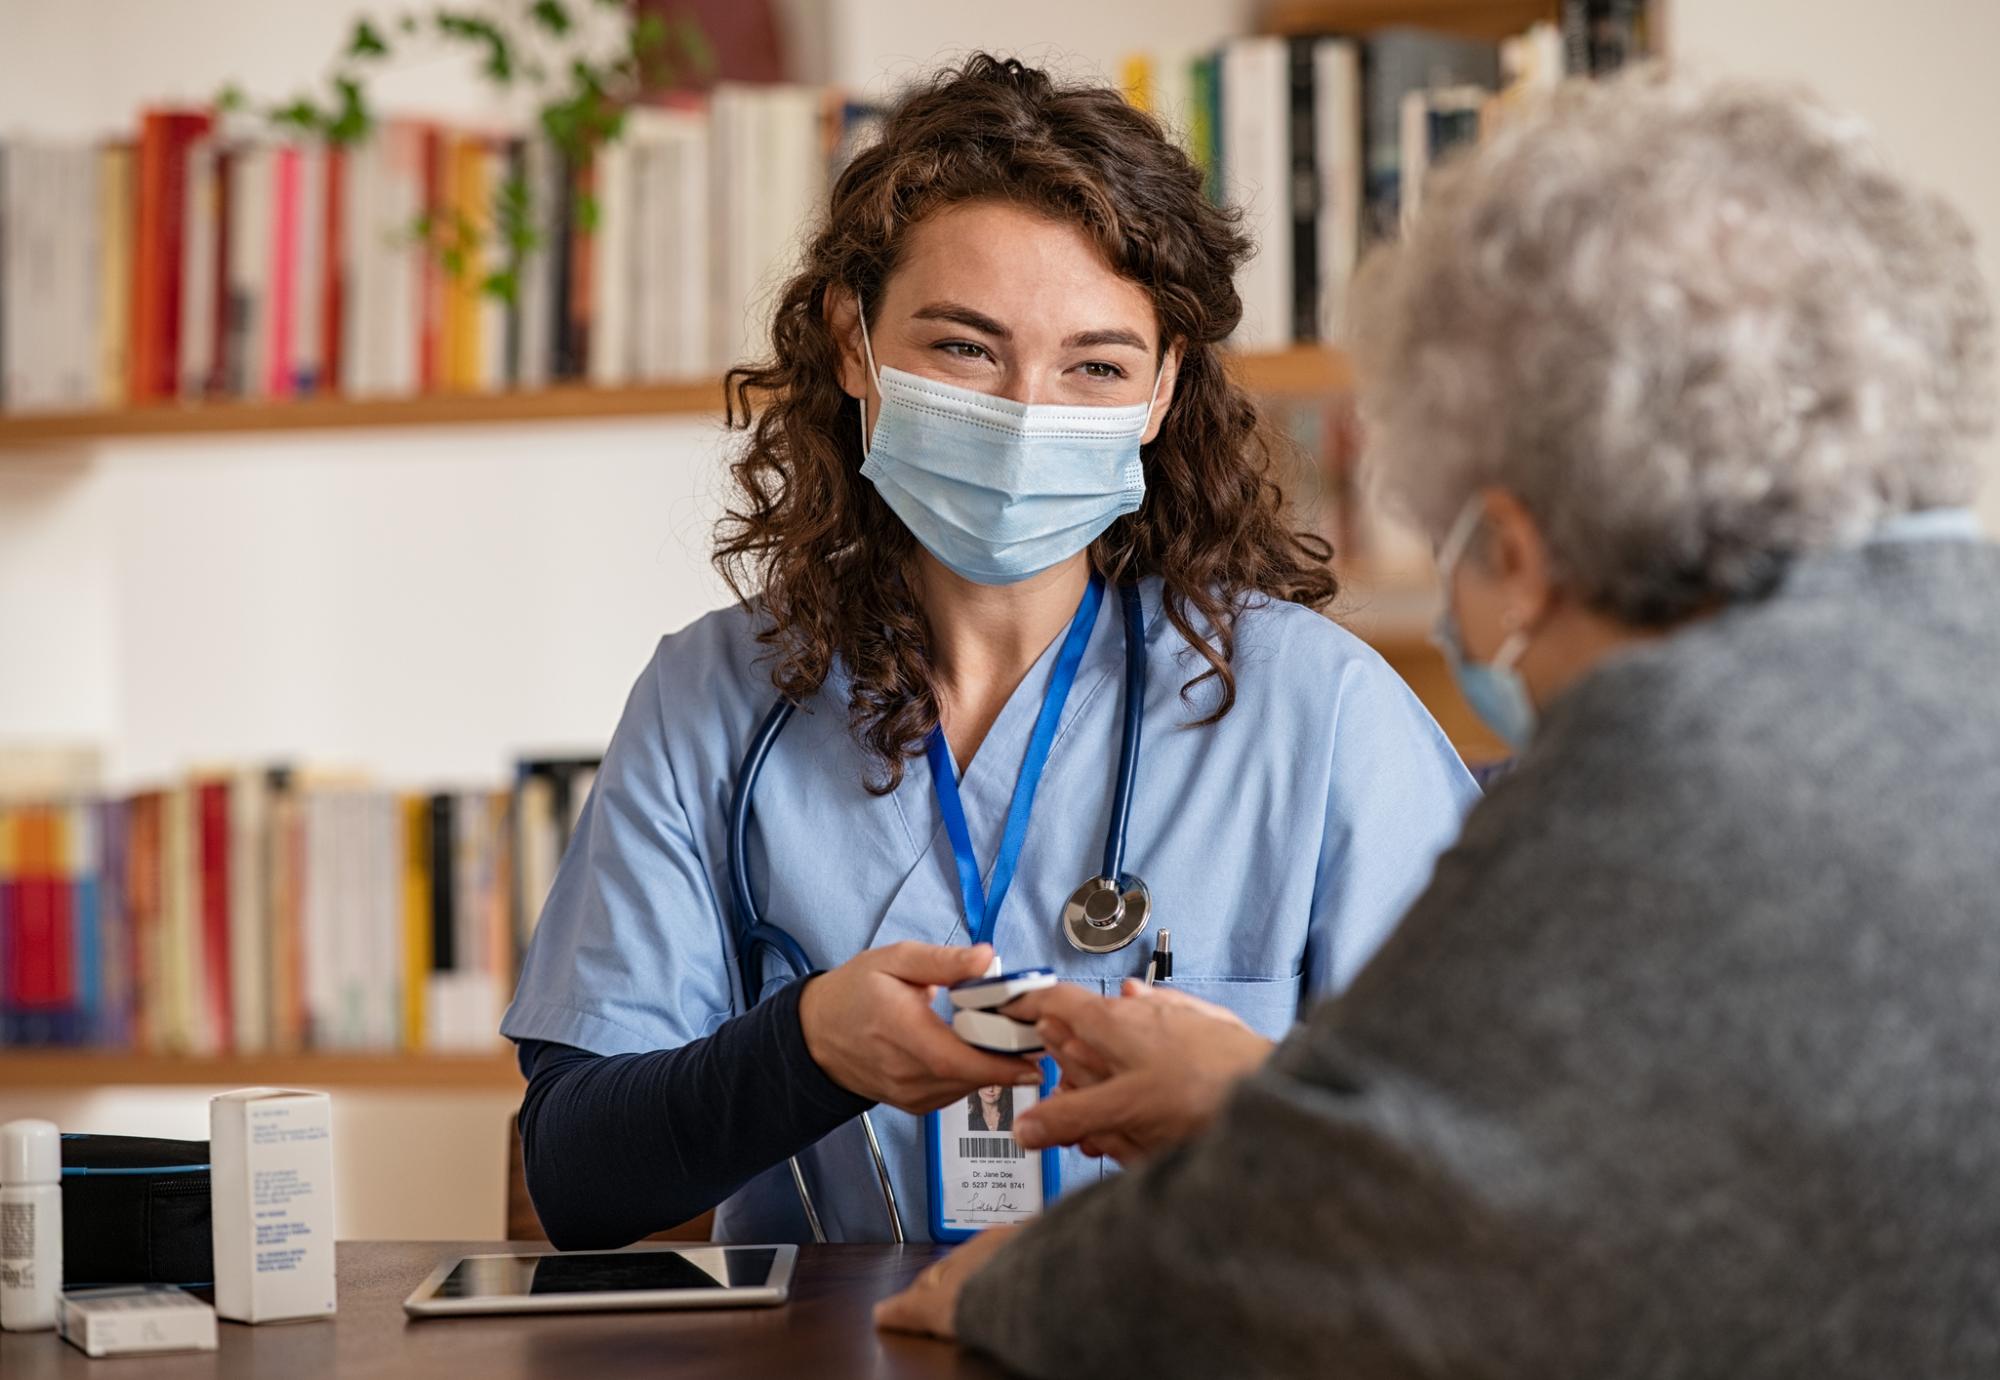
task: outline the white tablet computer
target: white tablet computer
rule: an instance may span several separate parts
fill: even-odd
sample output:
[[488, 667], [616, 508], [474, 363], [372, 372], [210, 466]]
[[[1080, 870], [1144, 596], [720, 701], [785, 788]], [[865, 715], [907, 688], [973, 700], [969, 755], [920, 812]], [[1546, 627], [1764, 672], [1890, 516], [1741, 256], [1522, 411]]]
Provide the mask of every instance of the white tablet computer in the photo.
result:
[[696, 1246], [592, 1252], [476, 1255], [445, 1260], [404, 1302], [405, 1313], [417, 1317], [535, 1312], [717, 1308], [779, 1305], [786, 1302], [797, 1253], [795, 1244], [763, 1246]]

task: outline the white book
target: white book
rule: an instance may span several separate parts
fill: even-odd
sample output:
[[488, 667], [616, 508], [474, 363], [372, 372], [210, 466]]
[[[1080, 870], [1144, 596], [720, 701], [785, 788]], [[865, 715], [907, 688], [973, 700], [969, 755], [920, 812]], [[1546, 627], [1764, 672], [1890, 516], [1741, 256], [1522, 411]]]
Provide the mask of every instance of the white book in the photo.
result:
[[642, 373], [653, 379], [686, 379], [714, 373], [710, 321], [713, 292], [709, 259], [711, 196], [708, 171], [709, 119], [691, 111], [648, 110], [627, 118], [637, 118], [635, 219], [638, 225], [635, 261], [641, 281], [635, 294], [641, 319], [635, 332]]
[[632, 298], [629, 320], [631, 375], [636, 382], [660, 378], [659, 341], [663, 305], [661, 299], [661, 245], [656, 229], [658, 219], [657, 170], [662, 161], [662, 151], [656, 143], [635, 135], [629, 116], [625, 136], [630, 145], [631, 213], [634, 230], [628, 241]]
[[323, 144], [307, 142], [296, 149], [297, 163], [296, 226], [292, 328], [289, 352], [295, 393], [309, 395], [323, 388], [324, 368], [321, 358], [327, 244], [325, 235], [326, 153]]
[[405, 1043], [406, 986], [410, 979], [404, 896], [406, 874], [405, 851], [409, 843], [400, 798], [386, 790], [377, 794], [380, 875], [379, 945], [385, 973], [377, 1008], [383, 1048], [400, 1049]]
[[59, 297], [63, 330], [55, 385], [57, 405], [66, 410], [87, 408], [94, 398], [94, 372], [90, 346], [96, 316], [87, 268], [92, 266], [95, 223], [91, 215], [92, 181], [87, 149], [64, 146], [55, 152], [60, 186], [58, 217], [63, 230], [57, 242], [60, 259]]
[[221, 233], [215, 184], [219, 173], [219, 150], [215, 139], [202, 138], [190, 145], [187, 151], [181, 299], [179, 330], [180, 371], [179, 387], [182, 397], [199, 398], [207, 394], [215, 365], [214, 299], [217, 292], [216, 273], [217, 236]]
[[404, 843], [399, 802], [387, 792], [371, 791], [363, 796], [366, 837], [366, 904], [356, 919], [368, 935], [368, 967], [366, 989], [366, 1043], [373, 1049], [392, 1050], [400, 1046], [403, 1011], [402, 986], [405, 947], [402, 920], [402, 852]]
[[57, 185], [54, 213], [62, 230], [56, 241], [58, 272], [56, 290], [61, 331], [53, 364], [53, 402], [65, 411], [89, 406], [92, 377], [87, 368], [86, 351], [95, 314], [91, 306], [84, 268], [91, 227], [84, 150], [65, 146], [52, 151]]
[[214, 1039], [206, 1034], [207, 997], [201, 958], [199, 923], [199, 877], [193, 789], [184, 784], [165, 792], [162, 807], [162, 974], [165, 999], [164, 1036], [167, 1053], [215, 1053]]
[[759, 105], [755, 88], [725, 82], [716, 88], [711, 103], [710, 185], [711, 189], [711, 242], [715, 249], [711, 296], [712, 360], [719, 369], [734, 365], [751, 355], [751, 308], [761, 270], [758, 233], [763, 203], [760, 187], [766, 167], [759, 160]]
[[381, 391], [376, 312], [380, 258], [373, 229], [378, 220], [377, 197], [381, 177], [382, 137], [379, 133], [347, 149], [341, 165], [341, 268], [342, 282], [339, 374], [343, 392], [356, 397], [370, 397]]
[[1191, 71], [1194, 55], [1186, 51], [1177, 51], [1164, 55], [1155, 62], [1152, 74], [1153, 88], [1153, 112], [1162, 123], [1170, 136], [1184, 149], [1188, 147], [1192, 108], [1192, 92]]
[[269, 998], [271, 978], [268, 949], [269, 921], [265, 906], [266, 897], [264, 844], [268, 819], [265, 777], [258, 771], [239, 772], [229, 782], [229, 898], [228, 902], [230, 991], [235, 1050], [244, 1053], [259, 1053], [269, 1047]]
[[336, 1043], [337, 996], [335, 983], [338, 931], [336, 876], [337, 797], [326, 788], [307, 788], [299, 796], [304, 838], [304, 883], [301, 914], [304, 979], [303, 984], [308, 1044], [316, 1048], [332, 1048]]
[[1419, 87], [1405, 92], [1400, 103], [1398, 143], [1401, 151], [1399, 212], [1402, 224], [1407, 227], [1419, 209], [1424, 182], [1428, 172], [1430, 149], [1428, 125], [1428, 91]]
[[556, 815], [554, 787], [545, 775], [529, 775], [517, 791], [514, 814], [516, 886], [516, 943], [524, 949], [532, 936], [552, 884], [561, 849], [561, 824]]
[[247, 144], [239, 147], [233, 157], [228, 240], [229, 275], [228, 392], [237, 397], [254, 398], [265, 396], [268, 367], [268, 303], [266, 295], [270, 268], [271, 224], [269, 188], [273, 154], [269, 148]]
[[1274, 36], [1239, 39], [1224, 46], [1222, 57], [1222, 161], [1229, 202], [1243, 208], [1243, 227], [1255, 244], [1254, 252], [1238, 271], [1237, 284], [1244, 314], [1230, 342], [1240, 350], [1274, 350], [1291, 344], [1292, 233], [1289, 198], [1289, 79], [1286, 40]]
[[486, 166], [487, 205], [476, 210], [481, 223], [489, 228], [489, 243], [482, 272], [475, 276], [472, 286], [479, 318], [480, 357], [476, 365], [479, 391], [490, 394], [504, 391], [508, 385], [508, 305], [506, 299], [485, 289], [484, 277], [503, 268], [511, 255], [493, 209], [511, 174], [505, 142], [491, 139], [480, 152]]
[[690, 115], [680, 119], [672, 146], [675, 152], [669, 196], [669, 219], [674, 281], [670, 294], [674, 303], [671, 321], [674, 335], [669, 352], [671, 373], [680, 378], [700, 378], [719, 373], [723, 366], [713, 351], [710, 285], [712, 277], [709, 142], [706, 118]]
[[622, 140], [600, 146], [595, 155], [594, 188], [598, 216], [592, 236], [592, 310], [588, 351], [589, 381], [596, 387], [616, 387], [631, 379], [631, 316], [632, 192], [631, 178], [632, 148]]
[[19, 176], [15, 204], [20, 211], [16, 232], [20, 257], [14, 286], [21, 302], [23, 328], [13, 348], [20, 371], [16, 410], [45, 410], [51, 406], [55, 395], [47, 334], [59, 311], [55, 298], [55, 221], [58, 217], [52, 206], [54, 183], [49, 152], [42, 145], [15, 145]]
[[393, 124], [387, 131], [386, 182], [374, 233], [383, 251], [384, 269], [379, 286], [384, 393], [393, 396], [413, 396], [421, 387], [420, 332], [426, 287], [425, 257], [430, 251], [408, 232], [425, 208], [423, 130], [418, 124]]
[[559, 202], [560, 170], [554, 147], [544, 139], [532, 139], [527, 143], [524, 162], [524, 178], [536, 243], [523, 254], [519, 276], [517, 316], [519, 335], [516, 384], [528, 391], [548, 386], [553, 348], [553, 254], [557, 240], [555, 213]]
[[19, 410], [24, 390], [21, 373], [25, 339], [25, 300], [21, 266], [25, 238], [26, 202], [24, 184], [27, 154], [24, 144], [18, 139], [0, 143], [0, 410]]
[[1359, 252], [1363, 186], [1359, 52], [1353, 39], [1319, 39], [1313, 51], [1315, 144], [1319, 193], [1317, 218], [1318, 314], [1321, 341], [1342, 339], [1346, 331], [1347, 293]]

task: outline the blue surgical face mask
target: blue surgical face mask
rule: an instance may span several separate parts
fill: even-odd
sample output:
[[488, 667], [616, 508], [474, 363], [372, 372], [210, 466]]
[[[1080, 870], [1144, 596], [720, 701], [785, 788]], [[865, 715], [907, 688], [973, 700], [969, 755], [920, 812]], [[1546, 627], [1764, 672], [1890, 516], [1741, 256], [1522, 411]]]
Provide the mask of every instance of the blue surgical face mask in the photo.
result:
[[871, 436], [863, 399], [862, 430], [865, 460], [861, 471], [923, 547], [958, 575], [981, 584], [1012, 584], [1052, 567], [1090, 546], [1117, 518], [1140, 508], [1145, 488], [1139, 448], [1154, 402], [1117, 407], [1023, 404], [874, 364], [864, 315], [861, 322], [864, 351], [882, 406]]
[[1484, 509], [1480, 494], [1474, 494], [1461, 511], [1439, 552], [1438, 563], [1445, 601], [1433, 634], [1467, 703], [1482, 720], [1517, 753], [1526, 749], [1534, 734], [1539, 716], [1523, 677], [1516, 668], [1530, 641], [1527, 629], [1517, 629], [1506, 638], [1490, 663], [1469, 660], [1451, 609], [1450, 595], [1452, 574], [1478, 525]]

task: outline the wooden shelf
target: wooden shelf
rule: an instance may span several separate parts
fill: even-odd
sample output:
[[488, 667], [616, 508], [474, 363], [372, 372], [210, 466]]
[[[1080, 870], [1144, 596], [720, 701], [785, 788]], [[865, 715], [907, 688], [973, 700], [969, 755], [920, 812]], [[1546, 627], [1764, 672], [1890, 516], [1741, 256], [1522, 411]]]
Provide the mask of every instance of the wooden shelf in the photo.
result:
[[0, 1048], [0, 1091], [28, 1088], [74, 1091], [116, 1085], [245, 1087], [263, 1085], [315, 1088], [344, 1087], [438, 1091], [512, 1091], [524, 1086], [511, 1049], [487, 1054], [325, 1054], [182, 1057], [94, 1051]]
[[1557, 19], [1555, 0], [1270, 0], [1261, 11], [1260, 28], [1270, 34], [1365, 33], [1392, 27], [1415, 27], [1450, 33], [1461, 37], [1496, 41], [1522, 34], [1535, 21]]
[[[395, 399], [316, 398], [292, 402], [213, 403], [76, 412], [0, 415], [0, 452], [81, 445], [121, 439], [195, 437], [241, 433], [449, 426], [672, 416], [717, 416], [722, 412], [723, 394], [719, 379], [614, 388], [561, 387], [538, 391], [482, 395], [454, 394]], [[1306, 347], [1273, 353], [1238, 357], [1237, 373], [1254, 392], [1274, 396], [1298, 396], [1345, 391], [1352, 380], [1347, 358], [1337, 351]]]

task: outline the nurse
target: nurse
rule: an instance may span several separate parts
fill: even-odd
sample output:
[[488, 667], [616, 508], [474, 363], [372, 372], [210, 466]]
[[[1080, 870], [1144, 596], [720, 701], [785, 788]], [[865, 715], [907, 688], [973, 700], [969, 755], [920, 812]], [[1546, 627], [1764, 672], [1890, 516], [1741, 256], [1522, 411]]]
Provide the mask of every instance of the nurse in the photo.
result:
[[[938, 988], [984, 974], [995, 952], [1107, 994], [1144, 969], [1160, 931], [1171, 930], [1175, 983], [1274, 1038], [1365, 964], [1452, 838], [1475, 790], [1439, 729], [1379, 657], [1317, 612], [1335, 596], [1322, 543], [1292, 530], [1270, 472], [1273, 440], [1217, 350], [1242, 312], [1232, 278], [1251, 248], [1232, 216], [1205, 201], [1201, 174], [1153, 122], [1108, 88], [1059, 86], [1038, 70], [980, 55], [911, 91], [845, 171], [774, 312], [771, 361], [731, 372], [732, 421], [748, 430], [716, 559], [742, 601], [664, 639], [633, 690], [539, 924], [504, 1024], [530, 1081], [521, 1116], [529, 1191], [559, 1246], [618, 1246], [716, 1207], [719, 1240], [920, 1240], [958, 1213], [1021, 1213], [1110, 1171], [1073, 1149], [989, 1201], [952, 1200], [930, 1167], [964, 1136], [981, 1088], [1010, 1087], [1015, 1113], [1037, 1096], [1035, 1064], [965, 1045], [939, 1015]], [[1095, 909], [1124, 916], [1103, 930], [1065, 925], [1065, 903], [1123, 847]], [[757, 922], [783, 931], [776, 946], [743, 943]]]

